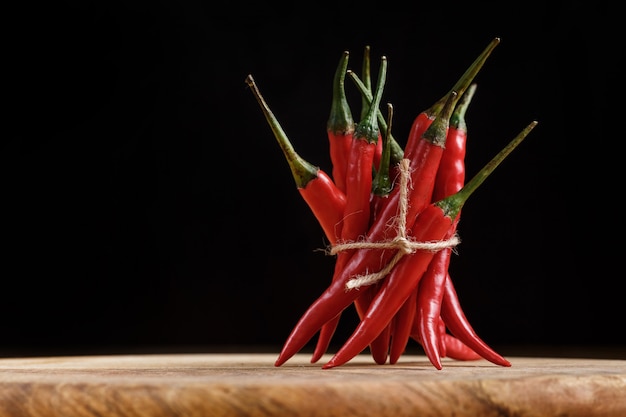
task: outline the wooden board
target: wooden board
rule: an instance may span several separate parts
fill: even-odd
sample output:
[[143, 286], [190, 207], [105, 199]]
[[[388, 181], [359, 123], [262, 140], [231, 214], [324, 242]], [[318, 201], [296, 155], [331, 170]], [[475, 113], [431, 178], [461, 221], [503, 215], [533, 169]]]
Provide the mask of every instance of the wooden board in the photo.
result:
[[362, 355], [340, 367], [322, 371], [321, 365], [331, 357], [324, 357], [318, 364], [309, 364], [309, 354], [298, 354], [281, 367], [273, 366], [276, 354], [153, 354], [149, 355], [128, 355], [16, 358], [0, 359], [0, 417], [105, 417], [148, 416], [152, 417], [309, 416], [375, 416], [414, 417], [567, 416], [626, 416], [626, 360], [507, 357], [513, 363], [511, 368], [498, 367], [486, 361], [464, 362], [445, 360], [443, 369], [438, 371], [422, 356], [403, 356], [396, 365], [375, 365], [369, 355]]

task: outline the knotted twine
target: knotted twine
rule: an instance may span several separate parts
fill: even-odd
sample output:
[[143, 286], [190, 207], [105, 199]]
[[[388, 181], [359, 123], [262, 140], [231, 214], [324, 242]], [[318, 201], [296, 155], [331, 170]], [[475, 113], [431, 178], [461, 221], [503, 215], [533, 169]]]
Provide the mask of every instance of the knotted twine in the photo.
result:
[[346, 289], [349, 290], [372, 284], [387, 276], [403, 256], [413, 253], [418, 250], [428, 250], [436, 252], [446, 248], [454, 247], [460, 243], [460, 240], [456, 234], [449, 239], [445, 240], [423, 242], [415, 241], [407, 236], [407, 223], [409, 168], [410, 163], [409, 159], [404, 159], [399, 163], [400, 171], [400, 176], [398, 212], [394, 219], [394, 223], [396, 223], [397, 236], [391, 240], [374, 242], [356, 241], [339, 243], [332, 246], [329, 251], [329, 255], [334, 255], [341, 251], [357, 249], [397, 249], [397, 252], [387, 265], [378, 272], [361, 275], [357, 275], [349, 280], [346, 284]]

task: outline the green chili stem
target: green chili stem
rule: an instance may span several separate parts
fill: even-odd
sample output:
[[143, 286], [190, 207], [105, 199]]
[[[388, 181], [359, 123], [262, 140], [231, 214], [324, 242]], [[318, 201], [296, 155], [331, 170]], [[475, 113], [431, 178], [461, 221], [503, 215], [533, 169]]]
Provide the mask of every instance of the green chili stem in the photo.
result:
[[387, 60], [384, 55], [381, 59], [381, 64], [378, 77], [376, 90], [364, 119], [357, 124], [354, 134], [354, 138], [359, 139], [364, 139], [371, 143], [376, 143], [379, 138], [380, 129], [377, 120], [378, 107], [381, 100], [386, 79], [387, 67]]
[[458, 214], [463, 206], [470, 196], [485, 180], [506, 157], [519, 145], [537, 124], [537, 121], [533, 121], [512, 140], [495, 156], [458, 192], [435, 203], [443, 210], [446, 215], [454, 219]]
[[[372, 92], [370, 60], [370, 46], [365, 46], [364, 50], [362, 68], [362, 73], [363, 83], [368, 92]], [[371, 99], [367, 100], [362, 94], [361, 97], [361, 101], [362, 105], [361, 110], [361, 119], [364, 119], [367, 112], [370, 107]]]
[[386, 132], [382, 136], [383, 144], [383, 148], [379, 167], [373, 179], [372, 188], [373, 194], [377, 196], [386, 196], [391, 192], [393, 185], [389, 175], [390, 159], [390, 143], [389, 138], [391, 134], [391, 130], [393, 114], [393, 107], [391, 103], [387, 103], [388, 111], [388, 119], [389, 121]]
[[450, 118], [450, 126], [458, 130], [466, 131], [467, 127], [465, 117], [465, 115], [473, 97], [477, 87], [476, 84], [471, 84], [459, 100], [457, 104], [453, 113]]
[[461, 77], [457, 81], [453, 87], [449, 91], [449, 92], [440, 99], [429, 109], [429, 113], [437, 114], [443, 106], [449, 97], [453, 92], [457, 92], [456, 100], [458, 101], [469, 87], [478, 73], [482, 68], [487, 59], [495, 48], [500, 42], [500, 38], [495, 37], [489, 44], [467, 69]]
[[[348, 69], [347, 73], [352, 78], [360, 92], [362, 97], [366, 99], [368, 103], [371, 103], [373, 97], [371, 92], [354, 72]], [[394, 165], [396, 165], [403, 159], [404, 151], [391, 134], [388, 139], [390, 141], [391, 155], [391, 160]], [[377, 116], [379, 125], [381, 130], [386, 131], [388, 130], [386, 121], [382, 113], [378, 109]]]
[[336, 134], [348, 134], [354, 132], [354, 122], [350, 108], [347, 99], [345, 91], [345, 76], [348, 66], [349, 52], [344, 51], [334, 76], [333, 89], [333, 93], [329, 118], [327, 124], [327, 129]]
[[458, 95], [454, 90], [448, 94], [447, 99], [441, 110], [426, 131], [422, 134], [422, 139], [428, 141], [433, 144], [441, 147], [445, 147], [450, 118], [454, 110]]
[[262, 96], [252, 76], [248, 75], [245, 80], [247, 84], [251, 89], [254, 95], [261, 107], [267, 121], [285, 156], [290, 168], [295, 181], [298, 188], [303, 188], [312, 180], [316, 178], [319, 168], [310, 163], [301, 157], [295, 150], [281, 126]]

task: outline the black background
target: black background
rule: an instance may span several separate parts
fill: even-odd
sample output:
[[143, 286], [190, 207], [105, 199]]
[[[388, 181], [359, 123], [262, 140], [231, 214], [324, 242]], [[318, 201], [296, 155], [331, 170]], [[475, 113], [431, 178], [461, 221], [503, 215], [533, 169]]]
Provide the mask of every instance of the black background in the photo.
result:
[[[388, 57], [389, 69], [383, 101], [394, 103], [394, 135], [402, 145], [414, 117], [446, 93], [474, 59], [496, 35], [502, 40], [476, 79], [478, 88], [467, 115], [469, 132], [466, 166], [470, 177], [533, 119], [539, 125], [471, 198], [464, 209], [459, 231], [462, 241], [450, 267], [465, 311], [478, 334], [492, 346], [618, 346], [626, 343], [620, 260], [621, 207], [618, 198], [621, 167], [613, 164], [619, 153], [620, 114], [609, 104], [609, 84], [622, 48], [611, 49], [610, 12], [602, 2], [509, 3], [495, 2], [461, 6], [452, 3], [414, 2], [407, 6], [353, 4], [314, 9], [299, 4], [276, 6], [265, 3], [216, 7], [210, 2], [186, 0], [171, 2], [58, 2], [7, 11], [3, 65], [4, 117], [0, 167], [2, 267], [0, 353], [7, 355], [165, 350], [278, 349], [301, 314], [331, 280], [333, 260], [317, 250], [327, 245], [319, 226], [299, 196], [285, 160], [244, 78], [251, 73], [300, 155], [330, 172], [325, 126], [330, 107], [332, 77], [344, 49], [350, 51], [351, 68], [359, 71], [364, 46], [371, 46], [374, 76], [380, 55]], [[345, 314], [334, 342], [339, 343], [351, 332], [356, 320], [351, 310]], [[346, 83], [357, 116], [360, 104], [353, 85]]]

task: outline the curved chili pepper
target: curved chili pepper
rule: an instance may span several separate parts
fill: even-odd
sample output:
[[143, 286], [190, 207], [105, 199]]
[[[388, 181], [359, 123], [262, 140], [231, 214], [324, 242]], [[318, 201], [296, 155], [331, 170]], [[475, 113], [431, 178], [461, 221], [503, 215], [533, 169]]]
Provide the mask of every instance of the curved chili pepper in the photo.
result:
[[[438, 316], [437, 321], [437, 326], [440, 337], [440, 342], [439, 351], [442, 358], [447, 357], [457, 360], [461, 360], [465, 361], [483, 359], [480, 355], [453, 335], [446, 332], [446, 326], [442, 318]], [[411, 334], [411, 338], [421, 345], [424, 344], [423, 343], [414, 327]]]
[[[381, 99], [386, 78], [387, 66], [387, 58], [382, 56], [376, 91], [374, 98], [364, 118], [356, 127], [352, 137], [352, 142], [347, 164], [345, 181], [346, 193], [346, 206], [344, 210], [341, 238], [344, 242], [354, 241], [367, 232], [370, 219], [370, 198], [372, 187], [372, 168], [377, 145], [379, 140], [380, 132], [376, 117], [379, 103]], [[338, 325], [338, 316], [323, 327], [327, 327], [319, 339], [312, 359], [313, 363], [326, 348], [334, 331], [333, 326]], [[333, 280], [341, 275], [344, 265], [350, 257], [352, 251], [342, 251], [337, 256]]]
[[[414, 327], [426, 355], [436, 369], [441, 370], [442, 366], [440, 358], [444, 356], [440, 351], [441, 343], [441, 332], [436, 328], [440, 318], [441, 303], [443, 296], [443, 290], [448, 271], [451, 249], [445, 248], [438, 252], [433, 258], [419, 285], [417, 293]], [[457, 223], [456, 218], [451, 229], [456, 229], [454, 225]], [[447, 233], [446, 238], [452, 237], [450, 233]]]
[[346, 96], [344, 84], [348, 63], [349, 55], [349, 51], [344, 51], [334, 76], [333, 91], [330, 114], [327, 123], [327, 134], [329, 141], [329, 152], [332, 165], [332, 176], [336, 186], [344, 193], [346, 189], [345, 186], [348, 158], [355, 126], [351, 111]]
[[421, 112], [414, 120], [410, 130], [404, 152], [404, 158], [413, 159], [416, 150], [416, 144], [420, 142], [420, 139], [441, 109], [451, 93], [456, 92], [460, 98], [472, 82], [475, 77], [482, 68], [487, 59], [496, 46], [500, 43], [500, 38], [494, 38], [489, 44], [470, 66], [446, 95], [445, 95], [429, 108]]
[[[431, 363], [438, 369], [442, 369], [439, 350], [440, 340], [439, 333], [436, 328], [436, 324], [440, 317], [441, 304], [444, 292], [444, 285], [448, 270], [452, 248], [445, 248], [435, 255], [418, 288], [416, 317], [415, 321], [424, 350]], [[463, 187], [465, 180], [465, 165], [464, 161], [466, 152], [467, 128], [465, 117], [466, 112], [476, 89], [476, 84], [471, 84], [457, 105], [451, 117], [446, 146], [437, 175], [433, 192], [433, 200], [437, 201], [457, 192]], [[461, 216], [460, 212], [446, 238], [452, 237], [456, 232], [456, 226]]]
[[337, 242], [339, 234], [341, 221], [346, 205], [346, 195], [338, 189], [330, 177], [322, 170], [306, 161], [296, 152], [284, 131], [262, 96], [252, 76], [248, 74], [246, 81], [262, 109], [266, 119], [272, 130], [286, 158], [300, 194], [309, 207], [321, 226], [330, 243]]
[[[385, 280], [365, 316], [360, 322], [353, 333], [335, 355], [322, 368], [327, 369], [342, 365], [360, 353], [388, 324], [415, 288], [434, 256], [434, 252], [420, 250], [401, 259]], [[459, 192], [431, 204], [417, 216], [414, 227], [414, 237], [419, 241], [439, 241], [445, 237], [469, 197], [526, 136], [537, 123], [532, 122], [472, 178]]]
[[457, 338], [485, 359], [495, 364], [502, 366], [511, 366], [510, 362], [504, 358], [487, 345], [476, 333], [464, 314], [455, 289], [449, 274], [448, 275], [445, 281], [445, 292], [441, 306], [441, 316], [451, 333]]
[[[381, 270], [391, 259], [398, 250], [362, 250], [354, 252], [340, 269], [336, 267], [331, 284], [324, 292], [307, 310], [295, 326], [284, 345], [275, 364], [279, 366], [301, 349], [326, 322], [331, 321], [353, 302], [358, 299], [357, 311], [368, 310], [362, 303], [366, 303], [368, 294], [375, 287], [371, 286], [361, 291], [345, 291], [345, 284], [349, 277], [367, 272]], [[411, 227], [417, 214], [430, 203], [434, 182], [445, 143], [446, 133], [456, 96], [452, 95], [441, 113], [420, 140], [421, 158], [415, 166], [410, 166], [410, 181], [413, 185], [411, 192], [410, 203], [407, 210], [408, 227], [407, 234], [411, 235]], [[380, 214], [371, 225], [366, 236], [367, 241], [376, 242], [387, 240], [390, 231], [388, 221], [396, 215], [400, 197], [398, 187], [395, 187], [389, 195], [389, 199], [382, 209]]]

